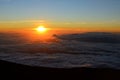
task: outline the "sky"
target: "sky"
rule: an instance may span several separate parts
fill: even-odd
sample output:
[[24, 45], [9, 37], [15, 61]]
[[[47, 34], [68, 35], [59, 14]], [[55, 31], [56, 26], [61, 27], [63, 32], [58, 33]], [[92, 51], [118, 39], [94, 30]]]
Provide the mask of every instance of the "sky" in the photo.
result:
[[79, 29], [89, 31], [107, 31], [120, 32], [120, 0], [0, 0], [0, 29], [16, 29], [31, 28], [36, 27], [40, 25], [43, 25], [47, 27], [52, 28], [73, 29]]

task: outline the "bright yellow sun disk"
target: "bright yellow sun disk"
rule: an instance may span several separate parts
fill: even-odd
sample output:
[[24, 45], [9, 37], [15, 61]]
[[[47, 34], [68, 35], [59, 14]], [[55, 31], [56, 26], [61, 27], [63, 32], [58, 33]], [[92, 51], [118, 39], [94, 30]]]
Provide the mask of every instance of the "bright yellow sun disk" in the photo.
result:
[[47, 29], [43, 26], [39, 26], [39, 27], [35, 29], [39, 32], [45, 32]]

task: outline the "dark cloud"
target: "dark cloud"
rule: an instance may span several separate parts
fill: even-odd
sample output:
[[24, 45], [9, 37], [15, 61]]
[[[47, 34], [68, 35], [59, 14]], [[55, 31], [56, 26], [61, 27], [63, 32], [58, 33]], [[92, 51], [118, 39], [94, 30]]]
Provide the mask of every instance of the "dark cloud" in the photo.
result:
[[76, 34], [62, 35], [57, 35], [59, 36], [56, 35], [54, 36], [60, 39], [67, 40], [73, 40], [87, 42], [95, 42], [108, 43], [120, 43], [120, 34], [107, 33], [103, 32], [105, 33], [99, 32], [92, 32], [88, 33], [80, 34]]

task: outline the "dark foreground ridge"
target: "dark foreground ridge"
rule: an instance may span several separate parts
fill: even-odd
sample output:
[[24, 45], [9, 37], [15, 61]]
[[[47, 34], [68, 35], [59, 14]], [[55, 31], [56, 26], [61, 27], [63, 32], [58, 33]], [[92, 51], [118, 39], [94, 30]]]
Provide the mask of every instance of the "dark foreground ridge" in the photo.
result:
[[90, 80], [120, 80], [120, 70], [111, 69], [103, 68], [105, 69], [97, 68], [53, 68], [39, 67], [35, 67], [23, 65], [14, 63], [1, 60], [0, 61], [0, 74], [1, 78], [0, 80], [4, 80], [8, 78], [10, 79], [8, 80], [14, 80], [12, 79], [19, 80], [48, 80], [52, 79], [59, 80], [57, 79], [64, 80], [62, 79], [69, 80], [67, 79], [80, 80], [87, 80], [85, 79]]

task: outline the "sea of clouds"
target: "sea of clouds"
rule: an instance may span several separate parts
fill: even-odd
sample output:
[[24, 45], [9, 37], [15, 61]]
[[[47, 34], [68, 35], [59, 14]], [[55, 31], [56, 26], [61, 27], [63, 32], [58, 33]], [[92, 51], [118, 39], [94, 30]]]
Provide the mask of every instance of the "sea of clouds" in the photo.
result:
[[45, 43], [40, 41], [41, 42], [27, 42], [24, 36], [24, 34], [16, 33], [0, 33], [0, 59], [3, 60], [9, 61], [22, 64], [33, 66], [55, 67], [60, 68], [82, 67], [88, 67], [99, 68], [97, 67], [104, 68], [111, 68], [120, 69], [120, 34], [111, 33], [89, 32], [91, 33], [73, 34], [68, 34], [60, 35], [56, 34], [52, 36], [58, 40], [54, 42]]

